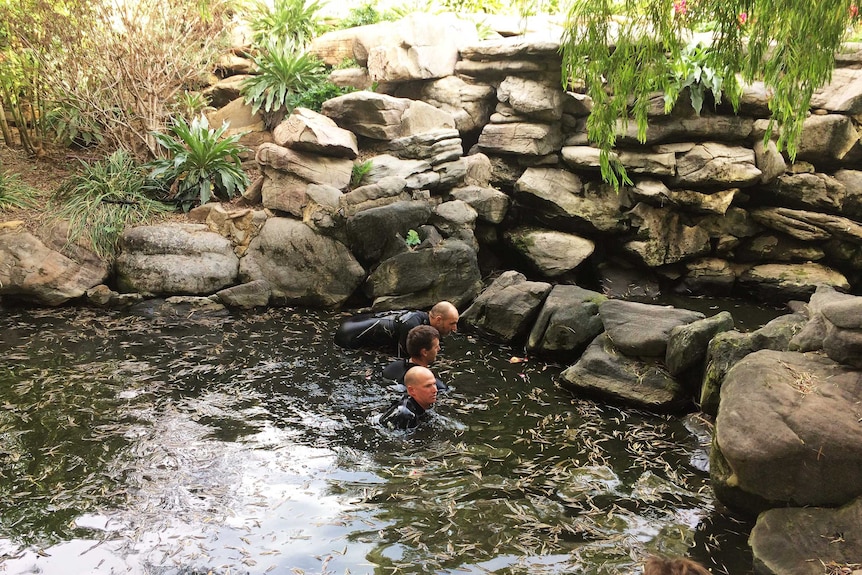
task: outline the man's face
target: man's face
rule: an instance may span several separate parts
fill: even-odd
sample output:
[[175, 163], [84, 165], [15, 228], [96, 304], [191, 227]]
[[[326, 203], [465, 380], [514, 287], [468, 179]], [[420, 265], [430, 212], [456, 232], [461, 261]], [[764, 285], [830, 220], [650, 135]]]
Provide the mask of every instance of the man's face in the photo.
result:
[[433, 318], [431, 325], [436, 328], [442, 337], [446, 336], [453, 332], [457, 331], [457, 327], [459, 316], [457, 309], [451, 312], [442, 314]]
[[437, 395], [437, 389], [435, 377], [431, 372], [426, 370], [417, 380], [407, 387], [408, 392], [423, 409], [427, 409], [435, 403]]
[[431, 346], [427, 349], [423, 349], [422, 353], [428, 365], [429, 365], [435, 361], [438, 353], [440, 350], [440, 340], [436, 338], [432, 340]]

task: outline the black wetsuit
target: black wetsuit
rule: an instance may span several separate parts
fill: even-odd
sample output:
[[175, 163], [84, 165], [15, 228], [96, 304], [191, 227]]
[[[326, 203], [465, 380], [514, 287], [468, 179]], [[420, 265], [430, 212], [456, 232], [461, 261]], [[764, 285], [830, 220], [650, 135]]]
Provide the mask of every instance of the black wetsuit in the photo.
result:
[[406, 340], [408, 332], [414, 327], [421, 325], [430, 325], [428, 312], [399, 310], [395, 311], [361, 314], [346, 319], [339, 327], [335, 335], [335, 343], [342, 347], [353, 349], [362, 347], [381, 348], [394, 348], [397, 357], [407, 356], [406, 349]]
[[427, 412], [410, 395], [405, 395], [401, 400], [393, 404], [380, 418], [380, 423], [384, 426], [390, 429], [406, 430], [417, 427]]
[[[407, 371], [412, 367], [416, 365], [408, 359], [396, 359], [384, 368], [382, 373], [384, 378], [388, 380], [393, 380], [404, 389], [404, 377]], [[448, 386], [435, 376], [436, 384], [438, 391], [448, 391]]]

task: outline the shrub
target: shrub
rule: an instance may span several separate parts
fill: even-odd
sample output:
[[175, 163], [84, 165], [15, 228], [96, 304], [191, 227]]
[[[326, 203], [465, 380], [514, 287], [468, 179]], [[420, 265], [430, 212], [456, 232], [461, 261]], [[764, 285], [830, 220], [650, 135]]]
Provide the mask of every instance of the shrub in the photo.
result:
[[333, 84], [327, 80], [323, 80], [319, 83], [300, 93], [291, 94], [287, 99], [286, 110], [291, 111], [297, 107], [304, 107], [319, 112], [321, 111], [323, 103], [333, 98], [355, 91], [353, 87], [340, 87]]
[[267, 41], [254, 60], [259, 71], [242, 82], [241, 92], [247, 104], [251, 104], [253, 113], [262, 110], [266, 126], [270, 129], [274, 128], [293, 108], [292, 102], [300, 98], [303, 93], [322, 84], [325, 78], [323, 64], [315, 56], [295, 49], [292, 43]]
[[211, 129], [205, 116], [201, 115], [189, 124], [179, 117], [170, 130], [170, 134], [155, 133], [154, 137], [167, 153], [169, 157], [151, 162], [151, 177], [158, 181], [161, 189], [186, 212], [197, 202], [204, 205], [214, 197], [226, 201], [248, 186], [248, 177], [242, 168], [240, 154], [248, 149], [237, 142], [242, 135], [223, 136], [228, 127], [226, 123], [217, 129]]
[[254, 4], [249, 17], [249, 24], [252, 30], [252, 40], [257, 45], [262, 45], [274, 41], [285, 41], [298, 46], [302, 46], [308, 43], [321, 28], [318, 17], [322, 4], [316, 0], [275, 0], [271, 7], [265, 2], [259, 1]]
[[147, 168], [137, 163], [129, 153], [123, 150], [118, 150], [102, 161], [91, 164], [82, 162], [82, 169], [58, 188], [51, 198], [53, 218], [67, 220], [69, 224], [68, 243], [75, 243], [82, 237], [86, 237], [95, 253], [101, 257], [110, 260], [115, 256], [119, 239], [126, 226], [143, 224], [148, 222], [158, 215], [172, 210], [169, 206], [155, 200], [151, 196], [154, 190], [147, 174]]
[[381, 12], [377, 8], [375, 2], [366, 2], [358, 6], [350, 9], [346, 16], [339, 21], [338, 28], [343, 29], [373, 24], [383, 21], [391, 21], [399, 19], [399, 15], [396, 11], [390, 10]]

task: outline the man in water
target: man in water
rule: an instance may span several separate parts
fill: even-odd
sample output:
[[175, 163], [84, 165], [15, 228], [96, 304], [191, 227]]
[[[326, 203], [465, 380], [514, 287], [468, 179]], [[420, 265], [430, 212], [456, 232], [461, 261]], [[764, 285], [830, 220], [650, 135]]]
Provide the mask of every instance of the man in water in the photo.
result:
[[434, 375], [427, 367], [415, 366], [408, 370], [404, 377], [407, 393], [403, 398], [391, 406], [380, 418], [381, 424], [390, 429], [406, 430], [416, 428], [427, 412], [436, 401], [438, 391]]
[[[408, 333], [406, 341], [406, 349], [409, 355], [408, 359], [397, 359], [384, 368], [383, 373], [384, 378], [395, 381], [399, 385], [404, 387], [404, 376], [409, 369], [416, 365], [429, 368], [440, 350], [440, 340], [439, 331], [431, 325], [421, 325], [413, 328]], [[448, 391], [448, 386], [435, 376], [438, 391]]]
[[407, 353], [406, 346], [406, 338], [410, 329], [419, 325], [431, 325], [437, 329], [441, 338], [457, 330], [459, 315], [457, 308], [448, 301], [441, 301], [434, 305], [429, 312], [417, 311], [394, 311], [356, 315], [342, 322], [335, 335], [335, 343], [342, 347], [353, 349], [364, 347], [375, 347], [379, 348], [393, 346], [397, 357], [405, 357]]

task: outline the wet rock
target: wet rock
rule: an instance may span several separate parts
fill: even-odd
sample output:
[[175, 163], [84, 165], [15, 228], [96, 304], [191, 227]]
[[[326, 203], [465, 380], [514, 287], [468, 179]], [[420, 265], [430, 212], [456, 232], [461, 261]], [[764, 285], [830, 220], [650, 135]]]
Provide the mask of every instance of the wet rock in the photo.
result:
[[551, 290], [551, 285], [544, 282], [528, 281], [523, 274], [513, 271], [506, 271], [491, 283], [475, 300], [472, 304], [461, 316], [461, 322], [503, 341], [510, 342], [525, 336], [531, 328], [547, 295]]
[[56, 306], [82, 296], [91, 288], [103, 283], [108, 277], [108, 264], [81, 246], [68, 256], [50, 247], [19, 225], [13, 223], [0, 227], [0, 296], [8, 296], [43, 305]]
[[427, 201], [400, 201], [387, 205], [373, 208], [362, 211], [349, 218], [346, 226], [348, 242], [352, 252], [363, 262], [373, 263], [406, 249], [404, 239], [410, 229], [417, 229], [428, 221], [433, 210]]
[[126, 231], [121, 238], [120, 251], [115, 266], [119, 291], [159, 295], [175, 294], [198, 295], [209, 295], [236, 282], [239, 266], [239, 259], [235, 254], [230, 241], [202, 224], [165, 224], [163, 225], [141, 226]]
[[428, 308], [442, 300], [450, 301], [457, 307], [465, 306], [479, 294], [482, 284], [476, 253], [472, 247], [457, 239], [446, 239], [438, 242], [424, 242], [418, 249], [405, 251], [382, 261], [369, 276], [364, 287], [366, 294], [374, 300], [372, 308], [376, 310]]
[[671, 331], [676, 327], [688, 324], [704, 318], [703, 313], [665, 306], [618, 300], [607, 300], [601, 304], [599, 311], [607, 336], [620, 353], [633, 357], [658, 357], [664, 360]]
[[[858, 498], [838, 509], [817, 507], [771, 509], [760, 514], [749, 538], [756, 573], [767, 575], [820, 575], [833, 569], [838, 573], [851, 574], [851, 566], [858, 566], [862, 551], [862, 539], [858, 527], [862, 522], [862, 498]], [[852, 575], [859, 573], [857, 568]]]
[[288, 218], [274, 217], [267, 220], [260, 233], [250, 244], [247, 254], [242, 260], [239, 272], [241, 281], [245, 283], [257, 280], [266, 280], [271, 286], [271, 303], [278, 305], [304, 305], [328, 308], [338, 307], [355, 291], [365, 277], [365, 272], [344, 244], [314, 232], [310, 227], [300, 221]]
[[265, 280], [256, 280], [231, 287], [218, 291], [215, 295], [221, 303], [228, 307], [244, 309], [253, 309], [257, 307], [264, 307], [268, 305], [272, 291], [269, 283]]
[[842, 366], [829, 359], [817, 355], [761, 350], [746, 356], [728, 372], [722, 390], [711, 457], [711, 478], [717, 497], [726, 505], [755, 514], [766, 507], [790, 505], [843, 505], [862, 494], [862, 427], [858, 424], [862, 415], [862, 373]]
[[598, 315], [599, 305], [608, 298], [597, 292], [584, 289], [575, 285], [554, 285], [546, 298], [530, 332], [527, 342], [527, 351], [543, 354], [557, 354], [561, 352], [571, 352], [575, 355], [580, 355], [589, 343], [602, 333], [604, 327]]
[[597, 337], [587, 348], [577, 363], [563, 371], [561, 375], [561, 385], [577, 394], [582, 393], [599, 396], [618, 402], [650, 410], [663, 412], [684, 409], [690, 400], [682, 386], [665, 370], [661, 362], [640, 360], [622, 353], [613, 345], [610, 336], [606, 333]]
[[698, 320], [688, 324], [675, 327], [671, 330], [667, 346], [665, 361], [668, 370], [672, 375], [676, 376], [703, 362], [710, 340], [719, 333], [733, 329], [734, 324], [732, 315], [726, 310], [711, 317]]

